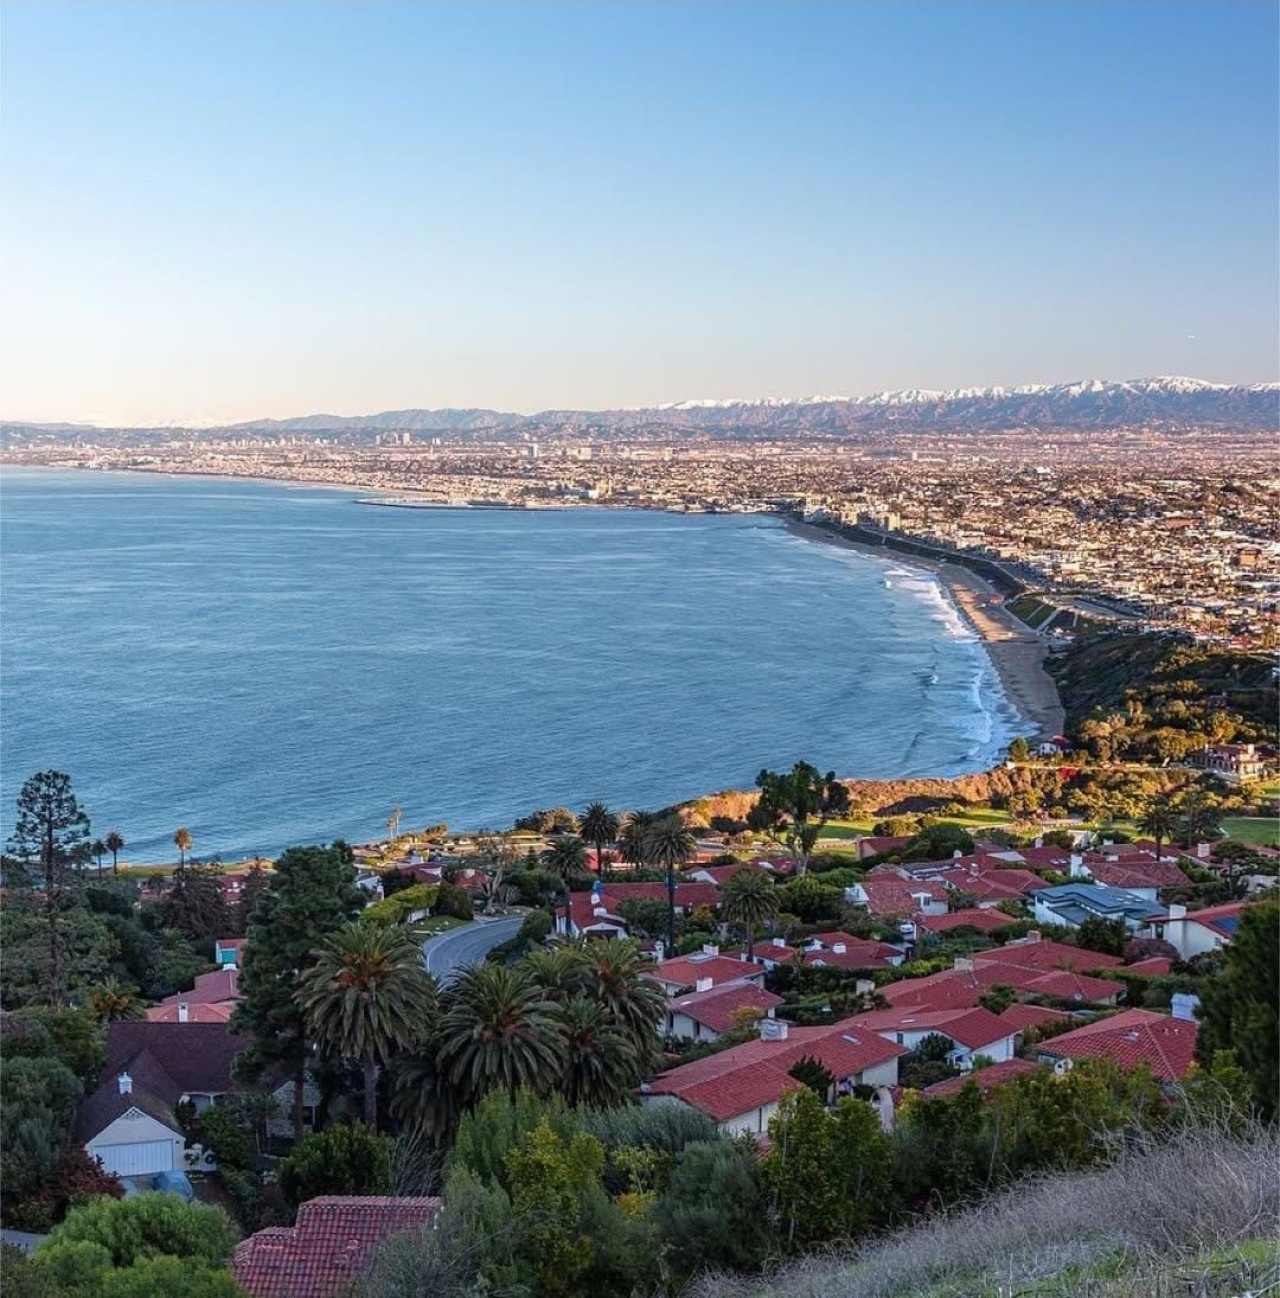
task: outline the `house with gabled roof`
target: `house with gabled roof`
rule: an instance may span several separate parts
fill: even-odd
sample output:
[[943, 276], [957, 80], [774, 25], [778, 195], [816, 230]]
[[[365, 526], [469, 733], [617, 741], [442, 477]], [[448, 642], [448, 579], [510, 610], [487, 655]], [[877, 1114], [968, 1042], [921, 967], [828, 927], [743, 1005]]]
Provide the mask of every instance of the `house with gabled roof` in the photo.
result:
[[699, 1041], [714, 1041], [734, 1026], [743, 1011], [759, 1010], [763, 1017], [772, 1018], [777, 1006], [783, 1004], [783, 999], [752, 980], [740, 979], [704, 990], [679, 994], [668, 999], [664, 1019], [664, 1036]]
[[909, 1006], [895, 1006], [886, 1010], [875, 1010], [855, 1016], [851, 1021], [911, 1050], [915, 1050], [926, 1037], [938, 1035], [948, 1038], [953, 1045], [947, 1059], [954, 1064], [962, 1064], [978, 1053], [998, 1062], [1012, 1058], [1014, 1054], [1016, 1030], [993, 1013], [981, 1007], [961, 1007], [935, 1010]]
[[661, 984], [669, 997], [687, 989], [706, 991], [721, 984], [748, 981], [758, 986], [763, 987], [766, 971], [763, 965], [747, 961], [745, 957], [737, 958], [721, 955], [718, 946], [711, 945], [698, 952], [689, 955], [663, 960], [647, 971], [649, 977]]
[[1050, 1038], [1036, 1046], [1037, 1056], [1061, 1069], [1086, 1059], [1107, 1058], [1127, 1070], [1145, 1064], [1156, 1079], [1167, 1086], [1173, 1086], [1185, 1076], [1193, 1063], [1199, 1025], [1196, 1021], [1176, 1018], [1144, 1009], [1131, 1009], [1112, 1016], [1098, 1019], [1072, 1031]]
[[1227, 944], [1234, 938], [1239, 918], [1248, 902], [1233, 902], [1190, 911], [1183, 905], [1170, 905], [1163, 921], [1156, 920], [1151, 923], [1148, 935], [1162, 938], [1176, 948], [1183, 961], [1219, 949]]

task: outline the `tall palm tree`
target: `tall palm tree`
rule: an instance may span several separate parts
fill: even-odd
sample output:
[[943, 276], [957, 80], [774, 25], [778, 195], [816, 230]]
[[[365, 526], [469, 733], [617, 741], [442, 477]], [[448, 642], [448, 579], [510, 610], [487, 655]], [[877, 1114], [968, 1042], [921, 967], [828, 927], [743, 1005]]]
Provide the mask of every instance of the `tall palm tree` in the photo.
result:
[[139, 1020], [145, 1017], [145, 1008], [136, 988], [132, 987], [115, 977], [110, 977], [89, 991], [87, 999], [90, 1010], [99, 1021], [105, 1023], [119, 1021]]
[[545, 1093], [557, 1084], [564, 1070], [564, 1046], [562, 1032], [554, 1017], [555, 1006], [528, 976], [517, 968], [484, 962], [461, 970], [447, 989], [445, 1010], [440, 1021], [437, 1067], [442, 1079], [461, 1092], [464, 1100], [476, 1099], [495, 1086], [511, 1091], [525, 1087]]
[[1149, 803], [1144, 814], [1138, 823], [1138, 828], [1143, 832], [1151, 835], [1155, 842], [1157, 860], [1162, 858], [1162, 844], [1171, 838], [1178, 828], [1179, 820], [1178, 814], [1168, 800], [1162, 797]]
[[180, 852], [180, 864], [184, 866], [186, 854], [191, 848], [193, 840], [190, 831], [185, 827], [179, 827], [173, 836], [173, 840]]
[[646, 863], [644, 843], [649, 831], [661, 818], [656, 812], [638, 810], [628, 813], [619, 834], [618, 840], [623, 860], [634, 865], [642, 865]]
[[103, 858], [109, 850], [105, 842], [101, 839], [96, 839], [92, 844], [90, 850], [91, 854], [95, 857], [98, 875], [101, 876], [103, 867]]
[[1181, 819], [1184, 841], [1189, 848], [1195, 843], [1214, 839], [1221, 833], [1222, 813], [1208, 795], [1202, 792], [1195, 792], [1187, 798], [1183, 805]]
[[742, 928], [746, 936], [749, 960], [754, 961], [754, 940], [760, 929], [778, 913], [777, 891], [771, 879], [760, 870], [744, 868], [732, 875], [725, 884], [721, 896], [721, 915], [728, 922]]
[[556, 1089], [572, 1105], [608, 1106], [620, 1102], [641, 1077], [631, 1037], [613, 1020], [606, 1006], [583, 996], [573, 996], [556, 1006], [553, 1016], [562, 1034], [565, 1054], [564, 1071]]
[[126, 844], [122, 836], [118, 831], [113, 830], [108, 833], [103, 841], [106, 849], [111, 853], [113, 862], [113, 876], [118, 875], [118, 854], [125, 848]]
[[374, 926], [352, 921], [334, 934], [315, 952], [316, 962], [301, 978], [295, 997], [303, 1011], [308, 1029], [324, 1053], [360, 1061], [364, 1083], [364, 1120], [372, 1127], [377, 1126], [377, 1075], [395, 1051], [422, 1039], [428, 1032], [436, 1001], [435, 982], [423, 967], [420, 937], [409, 925]]
[[645, 1067], [657, 1056], [659, 1042], [659, 1031], [666, 1005], [666, 996], [660, 984], [650, 975], [651, 963], [641, 952], [638, 943], [629, 939], [612, 939], [589, 943], [584, 950], [581, 983], [581, 993], [605, 1007], [611, 1018], [630, 1038], [638, 1066]]
[[643, 852], [645, 863], [665, 868], [668, 897], [668, 941], [667, 954], [675, 954], [675, 870], [696, 853], [697, 838], [678, 816], [673, 814], [656, 821], [650, 827], [643, 840]]
[[560, 878], [562, 883], [565, 914], [565, 934], [571, 934], [570, 902], [570, 879], [582, 874], [588, 870], [588, 858], [586, 846], [582, 839], [576, 836], [564, 836], [553, 841], [543, 855], [543, 863], [546, 869]]
[[611, 811], [603, 802], [595, 801], [588, 805], [579, 822], [579, 835], [586, 842], [594, 846], [596, 850], [597, 873], [603, 875], [603, 850], [617, 839], [620, 829], [620, 820], [617, 814]]

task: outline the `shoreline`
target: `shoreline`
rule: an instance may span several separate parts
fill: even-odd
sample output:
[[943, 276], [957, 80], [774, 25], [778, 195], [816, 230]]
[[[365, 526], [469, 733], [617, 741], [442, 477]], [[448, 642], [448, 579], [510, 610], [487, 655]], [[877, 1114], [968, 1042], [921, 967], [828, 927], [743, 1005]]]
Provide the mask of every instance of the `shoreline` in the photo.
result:
[[788, 518], [783, 525], [794, 535], [815, 543], [835, 545], [928, 573], [938, 580], [964, 620], [982, 643], [1009, 701], [1033, 732], [1025, 737], [1031, 745], [1050, 740], [1063, 731], [1066, 716], [1055, 684], [1045, 669], [1046, 646], [1040, 636], [1015, 619], [997, 600], [1001, 598], [992, 585], [970, 568], [884, 547], [858, 542], [822, 527]]

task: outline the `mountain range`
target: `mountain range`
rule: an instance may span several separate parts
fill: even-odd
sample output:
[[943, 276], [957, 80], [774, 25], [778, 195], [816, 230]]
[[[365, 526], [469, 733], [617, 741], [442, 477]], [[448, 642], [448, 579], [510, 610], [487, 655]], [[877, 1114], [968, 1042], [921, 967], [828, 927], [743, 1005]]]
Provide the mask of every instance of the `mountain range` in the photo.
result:
[[[508, 437], [693, 435], [768, 439], [810, 436], [832, 437], [917, 432], [992, 433], [1019, 430], [1215, 429], [1274, 434], [1280, 430], [1280, 384], [1229, 385], [1168, 376], [1124, 381], [1090, 380], [1054, 385], [881, 392], [858, 397], [818, 396], [792, 400], [687, 400], [659, 406], [595, 411], [549, 410], [527, 415], [483, 409], [401, 410], [354, 416], [319, 414], [279, 420], [265, 419], [190, 431], [196, 436], [285, 436], [310, 433], [357, 441], [381, 432], [486, 439]], [[62, 439], [94, 432], [157, 432], [161, 429], [110, 430], [89, 425], [6, 423], [3, 431], [15, 441]], [[169, 433], [183, 426], [171, 423], [162, 430]]]

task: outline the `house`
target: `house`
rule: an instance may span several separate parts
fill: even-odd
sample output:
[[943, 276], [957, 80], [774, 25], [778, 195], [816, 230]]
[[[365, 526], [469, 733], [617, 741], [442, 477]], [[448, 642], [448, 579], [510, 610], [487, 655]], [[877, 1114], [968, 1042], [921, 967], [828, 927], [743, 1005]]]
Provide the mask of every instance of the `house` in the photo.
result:
[[1016, 1002], [1010, 1005], [997, 1016], [1004, 1023], [1015, 1030], [1016, 1034], [1020, 1037], [1030, 1028], [1038, 1028], [1049, 1022], [1059, 1022], [1071, 1019], [1072, 1015], [1066, 1011]]
[[974, 897], [978, 908], [994, 907], [999, 901], [1022, 901], [1037, 891], [1049, 888], [1047, 882], [1032, 872], [1015, 867], [984, 868], [976, 863], [948, 870], [939, 877], [950, 888]]
[[776, 1007], [784, 1002], [782, 998], [766, 990], [755, 980], [741, 979], [704, 990], [677, 995], [668, 1000], [664, 1020], [664, 1036], [699, 1041], [715, 1040], [735, 1025], [737, 1015], [743, 1010], [754, 1009], [761, 1011], [765, 1017], [772, 1018]]
[[897, 1059], [906, 1052], [905, 1048], [855, 1024], [853, 1019], [822, 1027], [795, 1027], [783, 1020], [774, 1019], [761, 1022], [761, 1038], [664, 1072], [640, 1087], [639, 1099], [646, 1105], [683, 1103], [707, 1113], [726, 1134], [763, 1134], [784, 1093], [800, 1084], [789, 1073], [802, 1059], [811, 1058], [821, 1064], [835, 1079], [827, 1098], [850, 1093], [855, 1086], [888, 1087], [897, 1085]]
[[1135, 931], [1165, 917], [1166, 912], [1158, 905], [1126, 891], [1097, 884], [1070, 883], [1038, 891], [1032, 899], [1033, 916], [1038, 922], [1077, 928], [1089, 917], [1122, 921], [1129, 931]]
[[186, 1170], [183, 1135], [173, 1111], [178, 1102], [191, 1101], [199, 1113], [232, 1087], [231, 1070], [234, 1057], [249, 1044], [247, 1037], [233, 1037], [224, 1023], [121, 1021], [107, 1025], [107, 1061], [96, 1089], [82, 1101], [76, 1116], [75, 1133], [89, 1155], [100, 1159], [107, 1171], [123, 1176], [150, 1176], [162, 1172]]
[[1093, 881], [1108, 888], [1125, 891], [1151, 904], [1157, 903], [1159, 889], [1185, 887], [1189, 881], [1182, 869], [1172, 860], [1155, 858], [1144, 853], [1118, 857], [1093, 858], [1090, 854], [1073, 858], [1071, 876]]
[[155, 1022], [173, 1022], [184, 1023], [193, 1020], [192, 1010], [198, 1010], [194, 1019], [203, 1022], [227, 1022], [240, 997], [239, 984], [239, 970], [235, 964], [229, 964], [213, 972], [198, 975], [191, 990], [167, 997], [157, 1006], [147, 1009], [147, 1020]]
[[1240, 785], [1262, 778], [1266, 770], [1266, 765], [1255, 744], [1238, 744], [1206, 745], [1201, 751], [1191, 755], [1188, 760], [1189, 765], [1204, 770], [1225, 783], [1233, 785]]
[[948, 908], [948, 892], [942, 884], [928, 880], [909, 881], [887, 875], [869, 876], [845, 890], [847, 898], [854, 904], [866, 908], [871, 914], [880, 916], [895, 915], [944, 915]]
[[720, 955], [718, 947], [709, 946], [699, 953], [660, 961], [648, 974], [660, 984], [670, 997], [688, 988], [698, 991], [706, 991], [721, 984], [748, 981], [759, 987], [763, 986], [766, 970], [763, 965], [750, 963], [744, 958], [737, 959]]
[[918, 927], [927, 932], [936, 934], [947, 933], [960, 928], [969, 928], [988, 933], [1018, 922], [1015, 918], [993, 908], [969, 908], [937, 916], [924, 916], [917, 921]]
[[843, 932], [836, 931], [811, 935], [799, 953], [800, 960], [807, 967], [827, 966], [853, 970], [897, 967], [906, 958], [901, 948], [887, 943], [855, 938]]
[[911, 841], [911, 836], [869, 836], [858, 838], [855, 843], [858, 860], [865, 860], [871, 857], [903, 851]]
[[887, 1010], [876, 1010], [855, 1016], [850, 1022], [872, 1031], [911, 1050], [915, 1050], [926, 1037], [938, 1035], [948, 1038], [953, 1045], [947, 1059], [954, 1064], [962, 1064], [978, 1053], [998, 1062], [1010, 1059], [1014, 1056], [1016, 1029], [982, 1007], [966, 1007], [932, 1010], [909, 1006], [896, 1006]]
[[[668, 904], [668, 892], [665, 884], [658, 882], [602, 882], [597, 880], [590, 892], [570, 893], [569, 921], [566, 929], [565, 907], [561, 905], [555, 908], [556, 932], [601, 937], [627, 936], [626, 922], [618, 912], [618, 907], [627, 900], [640, 899]], [[721, 897], [718, 885], [706, 882], [677, 884], [673, 901], [677, 912], [686, 916], [699, 906], [718, 907]]]
[[319, 1196], [300, 1205], [294, 1227], [272, 1227], [256, 1232], [237, 1246], [232, 1263], [237, 1282], [254, 1298], [344, 1298], [367, 1268], [377, 1247], [392, 1235], [429, 1228], [443, 1205], [438, 1197], [344, 1196]]
[[1176, 948], [1182, 960], [1189, 960], [1198, 955], [1218, 949], [1233, 939], [1240, 914], [1244, 910], [1246, 902], [1233, 902], [1189, 912], [1184, 905], [1171, 905], [1163, 921], [1153, 921], [1148, 935], [1164, 939]]
[[924, 1088], [921, 1095], [932, 1098], [955, 1096], [970, 1082], [976, 1084], [984, 1097], [1017, 1078], [1041, 1071], [1038, 1065], [1025, 1059], [1012, 1058], [964, 1073], [961, 1077], [948, 1078]]
[[1174, 1085], [1184, 1077], [1193, 1063], [1199, 1024], [1193, 1020], [1181, 1019], [1142, 1009], [1132, 1009], [1088, 1024], [1040, 1043], [1036, 1048], [1040, 1059], [1062, 1069], [1085, 1059], [1108, 1058], [1127, 1070], [1146, 1064], [1156, 1079], [1166, 1085]]

